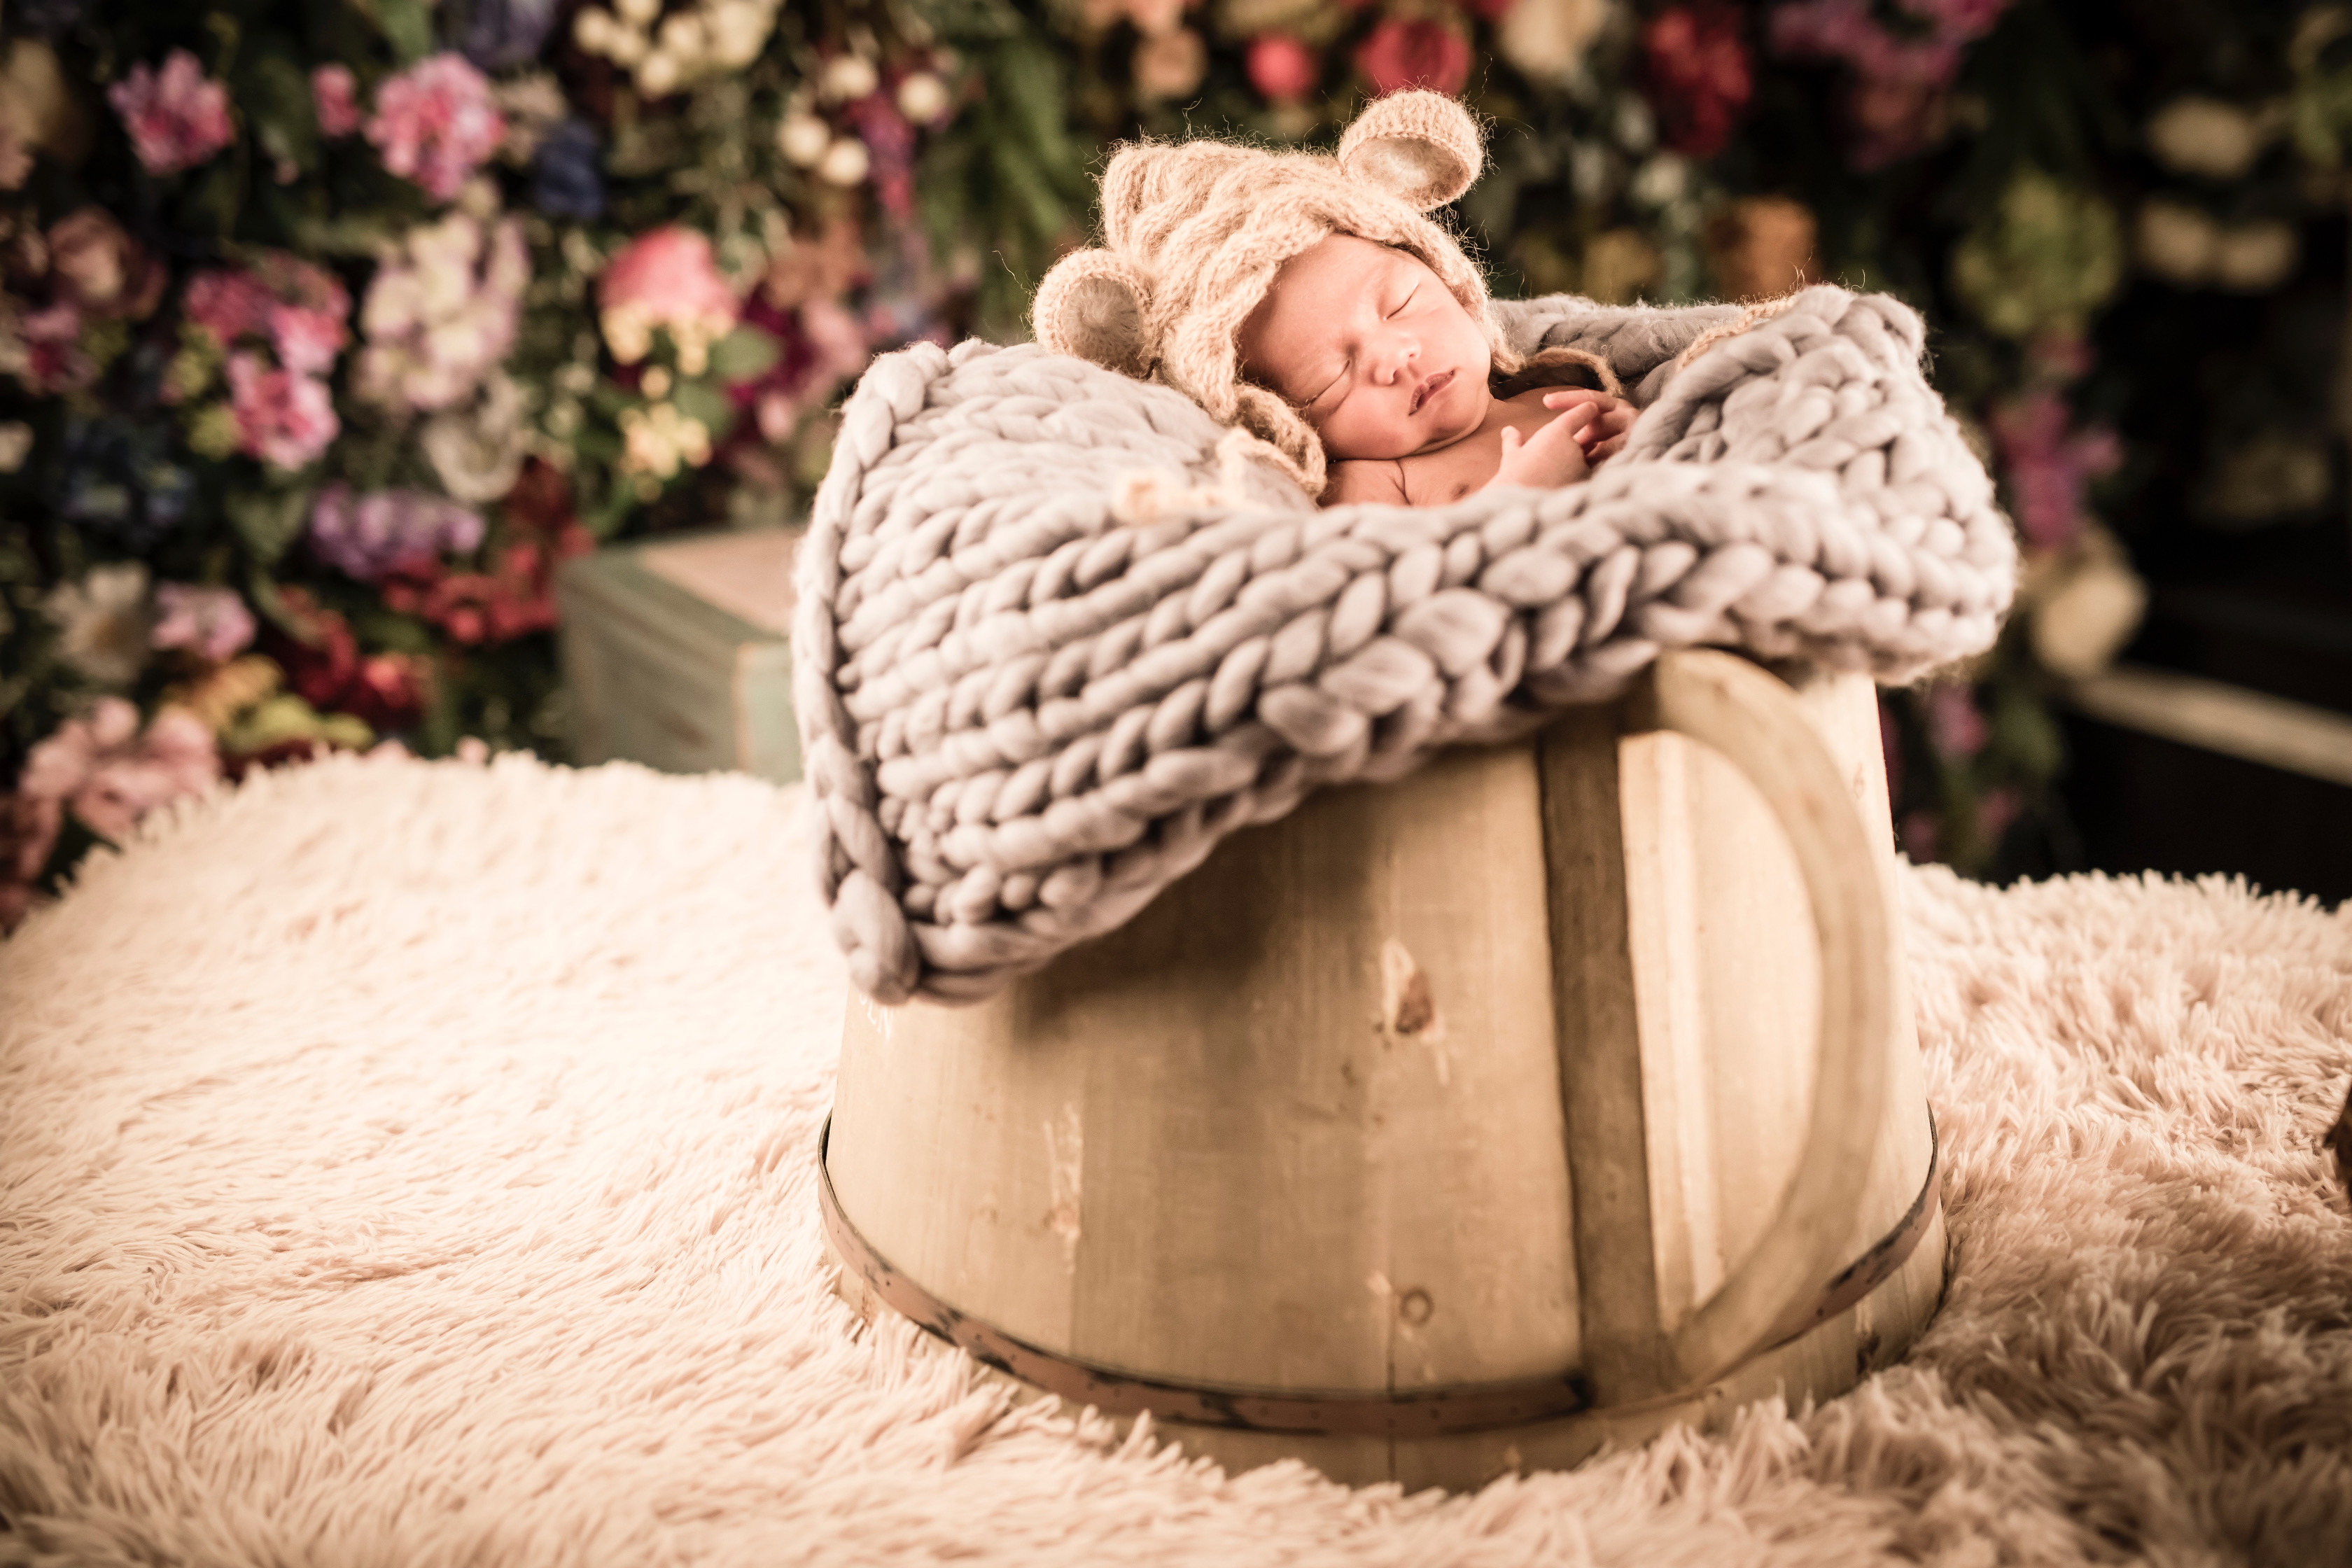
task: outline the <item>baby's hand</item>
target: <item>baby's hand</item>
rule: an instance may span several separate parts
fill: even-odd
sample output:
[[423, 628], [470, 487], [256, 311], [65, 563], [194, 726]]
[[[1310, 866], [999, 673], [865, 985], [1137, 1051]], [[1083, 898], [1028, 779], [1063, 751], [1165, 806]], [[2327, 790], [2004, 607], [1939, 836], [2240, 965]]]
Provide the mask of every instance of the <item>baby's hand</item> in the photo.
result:
[[1542, 401], [1547, 408], [1562, 410], [1584, 405], [1595, 410], [1594, 418], [1578, 432], [1578, 440], [1589, 466], [1596, 466], [1622, 448], [1638, 411], [1624, 401], [1598, 391], [1584, 389], [1564, 389], [1546, 394]]
[[1584, 479], [1589, 469], [1580, 433], [1594, 421], [1595, 412], [1590, 406], [1579, 406], [1559, 415], [1532, 435], [1524, 437], [1516, 426], [1506, 425], [1500, 432], [1503, 456], [1497, 471], [1486, 488], [1552, 488]]

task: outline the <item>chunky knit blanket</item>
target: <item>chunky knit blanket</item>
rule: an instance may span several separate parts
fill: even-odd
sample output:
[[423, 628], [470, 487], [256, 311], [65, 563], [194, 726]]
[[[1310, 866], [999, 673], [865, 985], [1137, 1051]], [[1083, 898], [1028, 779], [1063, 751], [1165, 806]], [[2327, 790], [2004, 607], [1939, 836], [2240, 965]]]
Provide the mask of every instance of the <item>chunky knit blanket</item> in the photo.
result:
[[973, 999], [1129, 917], [1233, 830], [1281, 816], [1322, 784], [1398, 776], [1443, 745], [1515, 736], [1563, 705], [1611, 697], [1664, 647], [1712, 642], [1906, 679], [1990, 646], [2014, 587], [2015, 547], [1985, 472], [1922, 374], [1920, 318], [1896, 301], [1822, 285], [1769, 309], [1610, 310], [1568, 296], [1498, 307], [1517, 348], [1577, 348], [1606, 364], [1643, 410], [1621, 455], [1572, 488], [1484, 492], [1441, 510], [1359, 505], [1319, 510], [1181, 394], [1030, 347], [919, 345], [877, 361], [851, 399], [801, 555], [795, 699], [822, 827], [815, 837], [821, 882], [856, 984], [880, 1001]]

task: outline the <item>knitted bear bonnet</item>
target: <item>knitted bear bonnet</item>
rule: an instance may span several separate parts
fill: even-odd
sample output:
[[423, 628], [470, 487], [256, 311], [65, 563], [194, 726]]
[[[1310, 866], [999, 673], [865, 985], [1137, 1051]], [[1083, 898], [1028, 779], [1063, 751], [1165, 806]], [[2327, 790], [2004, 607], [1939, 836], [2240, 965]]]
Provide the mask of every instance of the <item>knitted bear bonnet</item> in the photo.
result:
[[1236, 335], [1286, 262], [1337, 232], [1403, 249], [1427, 265], [1486, 332], [1497, 370], [1521, 369], [1491, 316], [1483, 277], [1447, 229], [1426, 215], [1454, 200], [1474, 183], [1484, 160], [1478, 127], [1463, 105], [1436, 92], [1412, 89], [1372, 101], [1344, 134], [1336, 154], [1277, 153], [1209, 141], [1129, 145], [1113, 157], [1101, 184], [1105, 245], [1066, 256], [1045, 277], [1032, 310], [1038, 342], [1050, 352], [1077, 355], [1129, 375], [1160, 381], [1188, 395], [1221, 423], [1240, 426], [1267, 445], [1282, 468], [1313, 497], [1324, 489], [1327, 459], [1317, 434], [1282, 396], [1243, 379]]

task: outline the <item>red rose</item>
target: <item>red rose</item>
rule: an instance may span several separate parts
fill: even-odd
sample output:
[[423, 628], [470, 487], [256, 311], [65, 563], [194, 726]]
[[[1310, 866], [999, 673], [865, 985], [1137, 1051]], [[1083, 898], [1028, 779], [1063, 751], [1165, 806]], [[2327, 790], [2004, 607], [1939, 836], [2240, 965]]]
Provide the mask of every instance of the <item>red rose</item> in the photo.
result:
[[263, 647], [285, 670], [294, 691], [321, 712], [336, 710], [356, 670], [358, 662], [356, 642], [343, 616], [319, 605], [307, 590], [294, 585], [279, 585], [278, 594], [288, 620], [299, 630], [292, 637], [272, 626], [265, 633]]
[[[286, 671], [291, 689], [320, 713], [351, 713], [380, 732], [403, 729], [418, 721], [428, 699], [432, 663], [425, 656], [386, 652], [362, 656], [345, 617], [319, 605], [307, 589], [283, 584], [278, 589], [287, 615], [300, 633], [293, 637], [273, 626], [264, 635], [263, 647]], [[394, 583], [385, 595], [387, 605], [404, 609], [403, 586]]]
[[1383, 20], [1357, 49], [1356, 64], [1379, 97], [1412, 88], [1424, 88], [1450, 96], [1457, 94], [1467, 81], [1472, 56], [1467, 41], [1452, 27], [1440, 21], [1412, 21], [1394, 16]]
[[1276, 32], [1260, 35], [1250, 43], [1245, 60], [1246, 74], [1253, 87], [1272, 103], [1284, 104], [1297, 102], [1316, 89], [1320, 78], [1320, 62], [1311, 49], [1296, 37]]
[[1740, 38], [1740, 14], [1713, 0], [1700, 0], [1700, 4], [1675, 5], [1659, 14], [1643, 30], [1648, 96], [1661, 121], [1667, 145], [1693, 158], [1708, 158], [1721, 150], [1754, 90], [1748, 49]]

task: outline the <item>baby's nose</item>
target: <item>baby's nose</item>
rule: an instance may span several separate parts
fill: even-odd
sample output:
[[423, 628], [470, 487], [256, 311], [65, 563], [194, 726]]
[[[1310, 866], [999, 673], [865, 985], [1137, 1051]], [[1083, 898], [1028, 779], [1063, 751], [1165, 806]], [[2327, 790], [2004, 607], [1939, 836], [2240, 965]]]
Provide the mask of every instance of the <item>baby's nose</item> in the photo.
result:
[[1383, 333], [1373, 350], [1373, 368], [1376, 377], [1384, 384], [1391, 384], [1412, 374], [1418, 353], [1418, 341], [1409, 334], [1398, 332]]

